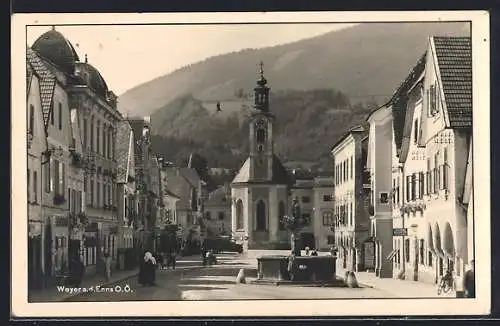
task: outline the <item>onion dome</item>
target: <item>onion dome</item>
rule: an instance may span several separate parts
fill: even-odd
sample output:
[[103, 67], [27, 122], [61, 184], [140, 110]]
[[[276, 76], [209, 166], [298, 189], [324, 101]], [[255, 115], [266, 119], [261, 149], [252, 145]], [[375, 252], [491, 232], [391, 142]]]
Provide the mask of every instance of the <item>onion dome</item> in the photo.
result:
[[76, 62], [76, 70], [79, 76], [83, 78], [88, 86], [93, 89], [96, 93], [106, 99], [108, 91], [108, 87], [104, 79], [98, 70], [93, 66], [87, 62], [87, 56], [85, 56], [85, 62]]
[[32, 48], [34, 50], [41, 56], [52, 63], [62, 71], [70, 75], [74, 74], [75, 66], [75, 62], [80, 60], [71, 43], [59, 32], [54, 28], [42, 35], [33, 43]]

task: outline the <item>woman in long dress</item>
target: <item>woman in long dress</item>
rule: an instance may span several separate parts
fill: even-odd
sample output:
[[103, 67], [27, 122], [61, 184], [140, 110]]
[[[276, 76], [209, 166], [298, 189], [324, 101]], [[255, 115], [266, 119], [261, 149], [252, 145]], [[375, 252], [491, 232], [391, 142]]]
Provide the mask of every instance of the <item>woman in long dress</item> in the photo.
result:
[[140, 267], [139, 272], [138, 283], [144, 286], [148, 286], [155, 285], [156, 262], [156, 261], [150, 251], [146, 252], [143, 260]]

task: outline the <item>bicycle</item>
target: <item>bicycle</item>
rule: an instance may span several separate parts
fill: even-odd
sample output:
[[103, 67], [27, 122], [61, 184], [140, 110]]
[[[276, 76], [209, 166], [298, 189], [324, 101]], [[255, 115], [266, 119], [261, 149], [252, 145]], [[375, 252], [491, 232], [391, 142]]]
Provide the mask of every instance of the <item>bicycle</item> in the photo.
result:
[[441, 293], [447, 293], [451, 290], [455, 288], [455, 285], [453, 277], [446, 277], [448, 278], [442, 277], [439, 282], [438, 284], [437, 293], [439, 295], [441, 295]]

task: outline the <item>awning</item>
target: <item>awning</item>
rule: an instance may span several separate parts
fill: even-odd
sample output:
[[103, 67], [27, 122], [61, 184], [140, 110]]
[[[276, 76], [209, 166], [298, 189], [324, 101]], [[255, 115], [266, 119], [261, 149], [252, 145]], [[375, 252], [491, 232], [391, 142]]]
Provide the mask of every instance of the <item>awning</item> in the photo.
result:
[[394, 251], [393, 249], [389, 255], [388, 255], [386, 259], [388, 260], [392, 260], [399, 251], [401, 249], [394, 249]]

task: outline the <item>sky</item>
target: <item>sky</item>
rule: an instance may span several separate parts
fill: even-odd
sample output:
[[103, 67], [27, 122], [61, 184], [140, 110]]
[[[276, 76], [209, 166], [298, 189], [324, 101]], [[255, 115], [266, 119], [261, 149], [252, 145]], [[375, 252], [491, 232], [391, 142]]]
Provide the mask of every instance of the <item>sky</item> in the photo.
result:
[[[104, 25], [84, 26], [56, 26], [56, 30], [60, 31], [73, 45], [82, 61], [87, 53], [88, 62], [98, 69], [106, 81], [110, 89], [119, 95], [138, 85], [171, 72], [183, 66], [200, 61], [212, 56], [240, 50], [247, 48], [259, 48], [288, 43], [320, 35], [328, 32], [345, 28], [354, 24], [306, 24], [268, 25], [260, 24], [258, 25]], [[47, 26], [28, 26], [27, 31], [27, 43], [30, 47], [39, 36], [53, 27]]]

